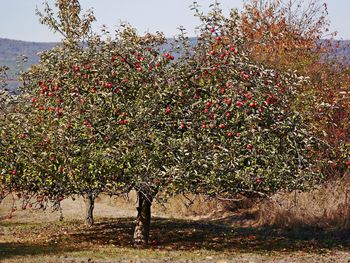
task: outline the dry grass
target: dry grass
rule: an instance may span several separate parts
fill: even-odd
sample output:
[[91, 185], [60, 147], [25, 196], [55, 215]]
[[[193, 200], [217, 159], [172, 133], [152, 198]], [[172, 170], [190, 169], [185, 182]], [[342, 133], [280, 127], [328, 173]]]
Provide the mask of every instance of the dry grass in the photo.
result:
[[[311, 226], [325, 229], [340, 228], [348, 228], [350, 225], [350, 176], [345, 176], [341, 179], [330, 182], [311, 191], [307, 192], [301, 192], [281, 193], [274, 196], [270, 199], [261, 201], [245, 200], [240, 203], [235, 203], [214, 199], [209, 199], [203, 196], [196, 196], [192, 195], [171, 197], [166, 203], [162, 203], [155, 201], [152, 206], [152, 214], [156, 217], [182, 219], [217, 219], [240, 215], [240, 223], [245, 222], [244, 226], [273, 226], [291, 228], [306, 227]], [[126, 198], [116, 197], [101, 196], [97, 199], [94, 213], [97, 218], [115, 218], [132, 217], [136, 215], [136, 210], [137, 202], [135, 193], [131, 192]], [[53, 212], [49, 209], [45, 211], [30, 209], [25, 211], [21, 211], [21, 206], [19, 201], [8, 197], [0, 206], [0, 218], [5, 219], [13, 203], [14, 203], [17, 210], [13, 215], [18, 222], [31, 222], [34, 218], [38, 221], [57, 221], [60, 216], [59, 211]], [[81, 198], [77, 198], [74, 202], [71, 199], [62, 201], [63, 215], [66, 219], [83, 219], [84, 209], [84, 203]]]
[[328, 183], [309, 192], [296, 192], [280, 194], [273, 196], [271, 200], [266, 200], [256, 206], [257, 214], [257, 224], [261, 226], [266, 225], [272, 225], [280, 227], [294, 228], [311, 226], [317, 228], [325, 229], [338, 228], [348, 228], [350, 221], [350, 179], [349, 175], [339, 179]]
[[[8, 263], [17, 262], [87, 262], [89, 258], [98, 263], [108, 259], [117, 262], [216, 262], [222, 259], [226, 262], [346, 262], [350, 257], [350, 236], [348, 231], [335, 226], [346, 226], [347, 211], [344, 196], [350, 183], [344, 179], [308, 193], [286, 194], [273, 197], [272, 201], [262, 203], [246, 208], [249, 202], [233, 205], [227, 202], [191, 196], [171, 198], [165, 205], [154, 203], [150, 244], [149, 248], [141, 250], [135, 249], [132, 244], [136, 199], [132, 192], [127, 199], [101, 196], [96, 202], [96, 225], [89, 229], [82, 225], [84, 205], [81, 199], [63, 201], [63, 209], [64, 221], [59, 222], [59, 212], [30, 210], [16, 211], [11, 220], [6, 219], [0, 220], [0, 261]], [[0, 207], [0, 213], [5, 217], [13, 201], [8, 198]]]
[[[258, 262], [278, 260], [288, 257], [300, 257], [306, 255], [311, 258], [319, 258], [327, 255], [326, 259], [329, 259], [330, 255], [341, 255], [342, 260], [349, 257], [350, 241], [347, 233], [336, 231], [325, 231], [310, 229], [299, 232], [267, 227], [263, 228], [232, 226], [224, 220], [186, 220], [158, 218], [153, 219], [149, 248], [139, 250], [134, 248], [132, 242], [132, 231], [134, 224], [134, 218], [126, 218], [114, 219], [100, 218], [92, 228], [85, 227], [80, 220], [72, 220], [61, 222], [18, 223], [5, 220], [0, 223], [0, 262], [36, 262], [31, 260], [35, 259], [39, 262], [62, 262], [62, 257], [80, 259], [85, 258], [91, 258], [95, 260], [107, 259], [117, 261], [123, 260], [148, 259], [167, 260], [171, 262], [183, 260], [202, 262], [208, 259], [214, 262], [220, 259], [236, 259], [231, 262]], [[239, 220], [239, 218], [232, 218], [232, 220]]]

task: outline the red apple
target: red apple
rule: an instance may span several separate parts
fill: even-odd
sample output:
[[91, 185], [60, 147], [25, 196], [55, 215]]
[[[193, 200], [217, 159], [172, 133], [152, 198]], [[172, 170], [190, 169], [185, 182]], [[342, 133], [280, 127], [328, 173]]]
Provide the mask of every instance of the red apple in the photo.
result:
[[240, 107], [244, 105], [244, 103], [240, 101], [237, 101], [236, 104], [237, 107]]
[[105, 83], [105, 87], [110, 89], [111, 88], [113, 87], [112, 83], [108, 82], [109, 83]]
[[165, 110], [166, 115], [167, 114], [170, 114], [171, 113], [171, 109], [170, 106], [167, 106]]
[[250, 107], [255, 108], [256, 106], [257, 105], [253, 102], [252, 101], [249, 105]]

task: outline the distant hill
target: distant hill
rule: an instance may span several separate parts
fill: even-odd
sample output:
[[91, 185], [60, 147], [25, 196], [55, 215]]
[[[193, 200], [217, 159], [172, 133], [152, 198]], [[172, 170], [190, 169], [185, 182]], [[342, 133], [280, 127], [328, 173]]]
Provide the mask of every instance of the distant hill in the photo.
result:
[[18, 70], [16, 70], [18, 57], [22, 55], [26, 56], [28, 59], [27, 63], [23, 66], [28, 67], [33, 64], [38, 63], [39, 59], [38, 53], [42, 52], [42, 51], [50, 49], [59, 43], [46, 43], [30, 42], [14, 40], [0, 38], [0, 66], [5, 65], [10, 68], [10, 77], [13, 78], [15, 74]]
[[330, 52], [327, 56], [324, 57], [327, 59], [331, 59], [339, 61], [341, 61], [345, 64], [350, 65], [350, 40], [334, 40], [330, 42], [328, 42], [330, 41], [325, 39], [320, 41], [320, 44], [324, 46], [329, 46], [329, 44], [331, 44], [334, 52]]

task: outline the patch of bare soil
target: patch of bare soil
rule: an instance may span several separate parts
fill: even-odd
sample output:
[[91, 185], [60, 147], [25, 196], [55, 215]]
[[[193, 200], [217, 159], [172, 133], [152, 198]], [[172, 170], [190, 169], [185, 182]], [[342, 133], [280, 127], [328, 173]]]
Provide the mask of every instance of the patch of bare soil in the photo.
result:
[[[67, 220], [74, 219], [82, 220], [84, 218], [85, 204], [82, 198], [66, 199], [61, 202], [61, 210], [53, 209], [52, 204], [48, 204], [46, 208], [44, 209], [35, 206], [31, 208], [22, 209], [22, 202], [16, 197], [8, 196], [0, 205], [0, 219], [7, 219], [9, 214], [11, 214], [11, 221], [14, 222], [26, 223], [35, 222], [44, 222], [57, 221], [62, 217]], [[97, 198], [94, 211], [95, 218], [115, 218], [136, 216], [135, 204], [130, 200], [119, 198], [118, 199], [106, 196], [102, 196]], [[15, 211], [11, 213], [13, 207]]]
[[[198, 196], [176, 196], [171, 198], [165, 203], [156, 200], [152, 205], [152, 216], [159, 217], [175, 218], [198, 219], [206, 219], [230, 217], [232, 214], [237, 215], [237, 212], [233, 213], [229, 211], [231, 207], [225, 202], [220, 201]], [[54, 210], [51, 203], [44, 209], [37, 207], [22, 209], [22, 204], [20, 199], [14, 195], [6, 198], [0, 205], [0, 220], [7, 219], [8, 215], [11, 214], [11, 222], [39, 222], [44, 221], [46, 222], [59, 220], [62, 215], [66, 220], [73, 219], [77, 219], [81, 220], [84, 218], [85, 204], [82, 197], [78, 197], [73, 199], [69, 198], [61, 202], [61, 210]], [[111, 197], [104, 195], [100, 195], [96, 200], [94, 211], [95, 218], [119, 218], [132, 217], [136, 216], [137, 197], [135, 193], [131, 192], [128, 196], [122, 197]], [[252, 222], [253, 217], [248, 216], [246, 221]], [[15, 211], [11, 213], [13, 207]]]

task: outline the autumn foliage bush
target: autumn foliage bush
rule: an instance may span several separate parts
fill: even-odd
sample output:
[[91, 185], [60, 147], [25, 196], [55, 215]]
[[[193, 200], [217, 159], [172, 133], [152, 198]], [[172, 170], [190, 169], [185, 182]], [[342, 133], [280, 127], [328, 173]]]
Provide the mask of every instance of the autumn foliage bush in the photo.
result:
[[261, 1], [253, 0], [246, 3], [242, 16], [243, 20], [242, 29], [245, 34], [247, 48], [251, 50], [251, 55], [254, 60], [268, 65], [273, 68], [282, 69], [292, 69], [309, 78], [308, 84], [300, 87], [298, 98], [293, 105], [307, 117], [311, 126], [318, 134], [317, 138], [323, 142], [323, 147], [318, 151], [319, 159], [322, 163], [324, 174], [331, 178], [341, 177], [349, 168], [349, 162], [350, 124], [349, 120], [350, 114], [349, 64], [343, 58], [336, 55], [340, 46], [334, 38], [335, 33], [329, 33], [327, 16], [328, 12], [326, 3], [317, 0], [301, 1]]

